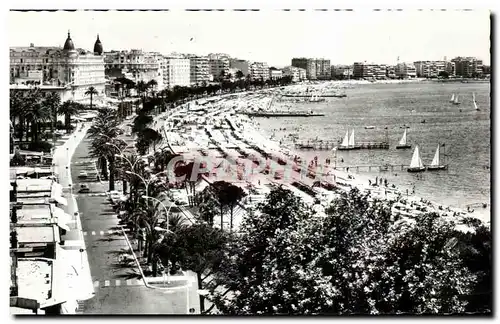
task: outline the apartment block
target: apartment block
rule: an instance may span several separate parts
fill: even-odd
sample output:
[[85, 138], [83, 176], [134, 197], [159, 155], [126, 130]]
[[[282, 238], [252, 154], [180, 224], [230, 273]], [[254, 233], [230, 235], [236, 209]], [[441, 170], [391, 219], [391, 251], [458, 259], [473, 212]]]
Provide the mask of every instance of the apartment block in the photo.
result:
[[305, 69], [292, 66], [288, 66], [284, 68], [283, 69], [283, 76], [291, 76], [293, 82], [298, 82], [303, 81], [307, 79], [306, 75], [306, 71]]
[[269, 73], [269, 68], [266, 62], [252, 62], [249, 69], [250, 71], [250, 75], [252, 80], [268, 80], [270, 76]]
[[322, 59], [315, 59], [316, 68], [316, 78], [322, 80], [327, 80], [331, 79], [331, 69], [330, 60], [324, 59], [320, 58]]
[[282, 78], [283, 76], [283, 71], [281, 70], [274, 70], [270, 69], [269, 72], [269, 78], [272, 80], [277, 80]]
[[230, 64], [229, 63], [229, 55], [225, 54], [218, 53], [216, 54], [210, 54], [208, 55], [210, 74], [213, 76], [214, 80], [220, 79], [222, 75], [225, 75], [229, 73]]
[[154, 80], [158, 83], [158, 87], [161, 88], [163, 84], [163, 74], [161, 70], [160, 65], [162, 58], [158, 53], [151, 53], [136, 49], [130, 50], [105, 52], [105, 69], [106, 74], [109, 78], [126, 77], [136, 82], [142, 81], [147, 82]]
[[211, 78], [210, 75], [210, 66], [208, 57], [202, 56], [188, 56], [190, 67], [190, 81], [191, 85], [200, 85], [205, 82], [209, 82]]
[[401, 79], [411, 78], [415, 78], [417, 75], [415, 65], [412, 63], [398, 63], [395, 67], [395, 73], [397, 78], [403, 78]]
[[164, 87], [172, 89], [175, 86], [191, 86], [191, 78], [190, 59], [179, 56], [168, 56], [163, 58], [161, 65], [163, 72], [163, 83]]
[[483, 71], [483, 64], [482, 60], [480, 60], [474, 57], [457, 57], [451, 60], [455, 66], [455, 75], [465, 77], [474, 77], [481, 76]]

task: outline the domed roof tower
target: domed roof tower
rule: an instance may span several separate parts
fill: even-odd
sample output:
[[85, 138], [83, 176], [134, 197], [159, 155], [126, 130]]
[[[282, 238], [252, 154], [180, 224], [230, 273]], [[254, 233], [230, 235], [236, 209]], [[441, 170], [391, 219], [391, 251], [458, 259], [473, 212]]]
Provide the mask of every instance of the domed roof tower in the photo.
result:
[[70, 32], [68, 30], [68, 36], [66, 40], [64, 45], [63, 50], [68, 51], [74, 51], [75, 49], [74, 43], [73, 42], [70, 36]]
[[94, 45], [94, 51], [93, 49], [94, 55], [102, 55], [103, 51], [103, 47], [101, 42], [99, 38], [99, 35], [97, 35], [97, 39]]

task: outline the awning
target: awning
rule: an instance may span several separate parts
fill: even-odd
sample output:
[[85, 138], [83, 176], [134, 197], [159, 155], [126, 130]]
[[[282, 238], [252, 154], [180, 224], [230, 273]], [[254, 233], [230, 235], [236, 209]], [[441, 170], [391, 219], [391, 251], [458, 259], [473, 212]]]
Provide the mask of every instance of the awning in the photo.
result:
[[67, 206], [67, 200], [64, 198], [60, 196], [53, 196], [55, 197], [51, 197], [50, 201], [54, 201], [58, 203], [59, 204], [66, 206]]

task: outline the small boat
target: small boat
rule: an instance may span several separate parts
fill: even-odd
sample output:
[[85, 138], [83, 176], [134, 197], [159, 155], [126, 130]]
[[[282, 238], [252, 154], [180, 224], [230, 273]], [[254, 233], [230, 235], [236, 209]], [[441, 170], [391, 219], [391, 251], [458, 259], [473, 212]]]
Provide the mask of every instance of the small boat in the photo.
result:
[[426, 123], [425, 119], [420, 122], [422, 123]]
[[455, 94], [453, 93], [451, 97], [449, 102], [452, 103], [454, 102], [455, 98]]
[[452, 104], [457, 105], [461, 104], [460, 103], [459, 100], [459, 96], [457, 95], [456, 95], [452, 103]]
[[473, 93], [473, 104], [476, 111], [480, 111], [480, 110], [476, 102], [475, 95], [474, 91]]
[[406, 128], [404, 132], [404, 133], [399, 143], [396, 147], [396, 149], [402, 149], [411, 148], [411, 145], [407, 143], [407, 133]]
[[415, 148], [410, 165], [407, 170], [409, 172], [422, 172], [426, 170], [426, 169], [422, 162], [420, 157], [418, 145]]
[[380, 166], [379, 168], [381, 172], [386, 171], [390, 170], [389, 169], [389, 165], [385, 164], [387, 165]]
[[376, 127], [374, 126], [366, 126], [363, 128], [368, 129], [373, 129]]
[[442, 170], [447, 169], [447, 165], [441, 165], [440, 162], [440, 147], [439, 143], [434, 156], [434, 157], [430, 165], [427, 166], [427, 170], [431, 171], [436, 170]]
[[348, 129], [346, 133], [346, 134], [341, 144], [338, 148], [338, 150], [349, 150], [360, 149], [360, 146], [356, 146], [355, 144], [354, 135], [354, 130], [352, 130], [350, 137], [349, 134]]

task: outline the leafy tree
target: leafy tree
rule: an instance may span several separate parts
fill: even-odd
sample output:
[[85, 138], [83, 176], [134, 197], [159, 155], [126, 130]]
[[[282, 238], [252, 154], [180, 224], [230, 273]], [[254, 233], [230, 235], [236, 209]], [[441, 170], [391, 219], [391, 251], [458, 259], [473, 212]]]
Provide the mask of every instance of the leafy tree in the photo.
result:
[[[222, 231], [214, 228], [206, 224], [193, 224], [195, 225], [183, 227], [173, 235], [167, 235], [157, 250], [158, 255], [163, 264], [168, 264], [170, 262], [174, 264], [179, 264], [183, 269], [192, 271], [197, 274], [198, 284], [198, 289], [203, 289], [203, 275], [207, 276], [212, 272], [218, 268], [221, 259], [223, 258], [225, 245], [229, 241], [229, 237]], [[204, 296], [200, 295], [200, 307], [202, 314], [205, 310], [204, 303]]]
[[92, 86], [90, 86], [84, 94], [90, 96], [90, 107], [91, 111], [93, 107], [93, 96], [98, 95], [98, 91]]
[[444, 78], [447, 79], [449, 78], [449, 73], [446, 71], [441, 71], [438, 73], [438, 77]]
[[[270, 193], [267, 202], [260, 206], [260, 210], [244, 219], [237, 240], [227, 248], [227, 252], [210, 285], [211, 299], [220, 312], [233, 315], [254, 314], [337, 314], [460, 313], [465, 311], [467, 303], [463, 296], [471, 295], [477, 276], [463, 264], [459, 248], [452, 248], [454, 240], [460, 240], [456, 228], [457, 222], [441, 218], [434, 214], [428, 214], [413, 220], [405, 218], [395, 221], [391, 219], [390, 204], [370, 200], [356, 189], [339, 197], [326, 211], [326, 216], [316, 215], [288, 190], [278, 189]], [[222, 284], [228, 289], [223, 293], [212, 287]]]
[[240, 70], [239, 69], [236, 73], [236, 77], [237, 79], [241, 79], [244, 78], [244, 75], [242, 71]]
[[145, 155], [151, 145], [153, 146], [153, 152], [156, 152], [156, 145], [161, 142], [162, 138], [161, 134], [159, 133], [155, 130], [151, 128], [146, 128], [141, 131], [140, 131], [136, 145], [137, 150], [141, 155]]
[[142, 114], [144, 113], [139, 113], [135, 118], [133, 123], [132, 132], [134, 133], [138, 133], [144, 130], [153, 120], [153, 119], [150, 115]]

